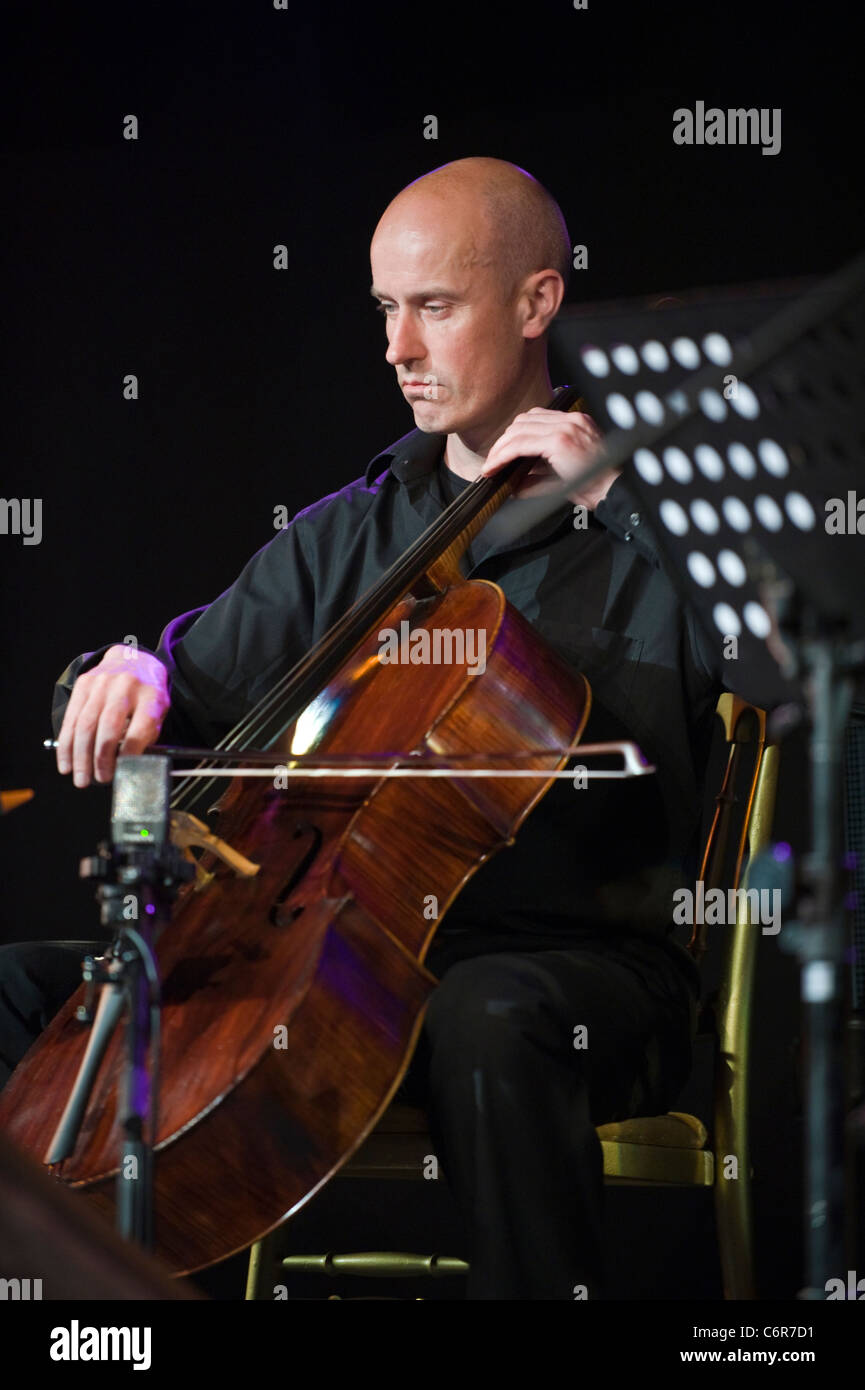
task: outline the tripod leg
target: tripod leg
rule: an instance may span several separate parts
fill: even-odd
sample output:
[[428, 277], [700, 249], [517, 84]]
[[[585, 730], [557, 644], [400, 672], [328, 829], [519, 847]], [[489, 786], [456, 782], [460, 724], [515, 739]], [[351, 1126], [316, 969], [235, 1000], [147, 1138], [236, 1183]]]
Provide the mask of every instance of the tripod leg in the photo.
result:
[[124, 1003], [124, 992], [121, 986], [108, 982], [102, 988], [86, 1051], [70, 1095], [45, 1159], [46, 1164], [55, 1164], [68, 1157], [73, 1151], [95, 1079], [109, 1042], [122, 1014]]

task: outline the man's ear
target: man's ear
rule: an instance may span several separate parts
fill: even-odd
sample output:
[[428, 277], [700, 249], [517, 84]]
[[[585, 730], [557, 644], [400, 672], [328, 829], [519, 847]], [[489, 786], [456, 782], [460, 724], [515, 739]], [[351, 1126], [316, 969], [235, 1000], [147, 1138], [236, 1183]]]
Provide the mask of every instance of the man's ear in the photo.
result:
[[524, 337], [533, 339], [542, 336], [557, 313], [564, 297], [565, 290], [563, 278], [557, 270], [550, 268], [534, 273], [526, 279], [522, 293], [526, 309], [523, 331]]

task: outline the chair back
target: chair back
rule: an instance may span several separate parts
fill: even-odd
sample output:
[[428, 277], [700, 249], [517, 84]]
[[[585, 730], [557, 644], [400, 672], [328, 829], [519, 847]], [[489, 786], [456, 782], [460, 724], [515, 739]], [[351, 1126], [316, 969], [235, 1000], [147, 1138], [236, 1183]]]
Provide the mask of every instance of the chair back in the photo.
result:
[[[729, 692], [724, 692], [718, 701], [717, 712], [722, 721], [729, 750], [721, 787], [715, 802], [715, 809], [704, 852], [700, 873], [705, 889], [737, 890], [744, 885], [749, 864], [769, 844], [776, 797], [779, 748], [767, 740], [767, 719], [764, 711]], [[708, 940], [707, 923], [695, 923], [687, 947], [698, 964], [706, 952]], [[750, 925], [750, 917], [745, 914], [741, 925]], [[740, 912], [731, 933], [735, 939]]]
[[[726, 914], [719, 986], [701, 1010], [700, 1030], [712, 1033], [715, 1047], [712, 1150], [715, 1164], [714, 1188], [724, 1291], [727, 1299], [754, 1299], [755, 1289], [751, 1194], [752, 1169], [748, 1118], [752, 1068], [751, 1031], [757, 953], [760, 931], [760, 913], [751, 911], [751, 899], [737, 893], [735, 922]], [[716, 706], [724, 725], [729, 753], [700, 872], [706, 888], [746, 889], [751, 863], [770, 843], [776, 798], [779, 760], [779, 746], [767, 740], [766, 712], [725, 691]], [[705, 923], [693, 926], [689, 949], [698, 962], [706, 952], [709, 926]]]

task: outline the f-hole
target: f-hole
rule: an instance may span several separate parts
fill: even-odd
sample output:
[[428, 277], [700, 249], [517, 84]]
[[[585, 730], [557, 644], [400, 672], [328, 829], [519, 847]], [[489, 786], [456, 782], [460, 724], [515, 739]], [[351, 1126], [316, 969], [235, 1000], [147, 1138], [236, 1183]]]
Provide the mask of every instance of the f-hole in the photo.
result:
[[311, 838], [307, 851], [295, 867], [291, 875], [275, 899], [268, 913], [268, 919], [272, 925], [279, 927], [289, 925], [299, 917], [303, 910], [302, 905], [293, 909], [290, 919], [279, 916], [281, 907], [307, 873], [319, 851], [323, 838], [321, 830], [314, 825], [307, 823], [298, 823], [295, 828], [292, 837], [295, 841], [309, 834]]

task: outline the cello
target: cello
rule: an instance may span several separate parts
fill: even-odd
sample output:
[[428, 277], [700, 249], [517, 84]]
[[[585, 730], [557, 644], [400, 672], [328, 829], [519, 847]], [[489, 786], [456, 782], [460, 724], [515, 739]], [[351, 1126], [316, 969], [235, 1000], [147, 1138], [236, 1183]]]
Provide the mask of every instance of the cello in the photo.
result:
[[[361, 778], [301, 775], [218, 785], [214, 758], [181, 779], [171, 803], [172, 839], [198, 848], [194, 880], [183, 887], [157, 944], [162, 1010], [158, 1122], [154, 1142], [155, 1253], [177, 1274], [190, 1274], [245, 1248], [286, 1219], [322, 1188], [374, 1128], [407, 1071], [436, 979], [422, 963], [440, 921], [474, 871], [513, 838], [580, 740], [592, 705], [589, 683], [557, 657], [493, 582], [463, 577], [458, 561], [466, 548], [535, 462], [521, 458], [470, 484], [307, 654], [217, 746], [222, 754], [261, 747], [288, 769], [293, 760], [378, 760]], [[83, 987], [60, 1010], [23, 1059], [0, 1096], [0, 1129], [41, 1163], [80, 1067], [88, 1035], [77, 1018]], [[114, 1214], [122, 1043], [115, 1035], [101, 1061], [74, 1151], [51, 1172], [109, 1220]], [[382, 661], [383, 629], [421, 634], [473, 632], [486, 654], [484, 671], [472, 673], [466, 663], [406, 664]], [[536, 776], [460, 777], [461, 758], [515, 763]], [[435, 780], [387, 775], [427, 759], [455, 769]], [[581, 409], [575, 388], [560, 388], [549, 408]], [[216, 813], [215, 836], [199, 816]]]

